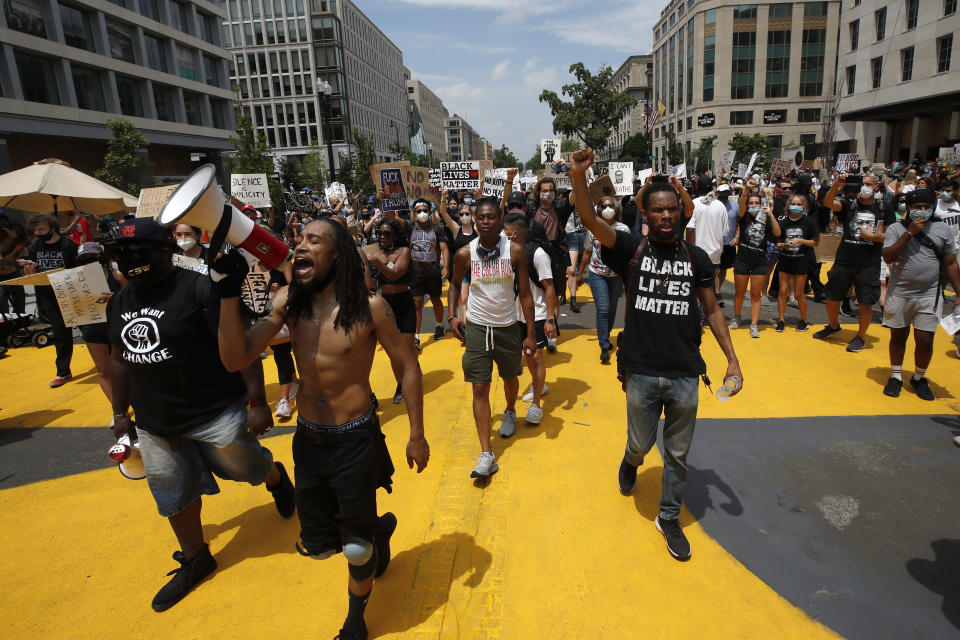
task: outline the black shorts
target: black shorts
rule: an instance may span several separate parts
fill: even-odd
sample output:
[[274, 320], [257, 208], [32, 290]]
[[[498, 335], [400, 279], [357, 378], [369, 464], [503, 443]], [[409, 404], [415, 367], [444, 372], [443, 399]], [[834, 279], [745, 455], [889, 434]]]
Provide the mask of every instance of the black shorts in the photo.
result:
[[738, 275], [750, 276], [767, 275], [768, 268], [765, 256], [760, 255], [750, 251], [740, 250], [733, 265], [734, 274]]
[[[545, 334], [545, 324], [546, 320], [535, 320], [535, 335], [536, 345], [539, 350], [547, 347], [547, 338]], [[521, 337], [521, 341], [526, 339], [527, 331], [527, 325], [523, 322], [519, 322], [518, 324]]]
[[799, 256], [787, 256], [781, 253], [778, 262], [780, 269], [780, 273], [794, 275], [807, 275], [810, 267], [809, 258], [803, 255]]
[[824, 289], [824, 293], [828, 301], [837, 302], [843, 301], [852, 286], [855, 291], [858, 303], [862, 305], [874, 305], [880, 298], [879, 265], [869, 265], [863, 266], [846, 263], [835, 263], [829, 274], [828, 281]]
[[109, 344], [108, 326], [106, 322], [86, 325], [80, 325], [80, 332], [85, 343], [100, 344]]
[[737, 254], [736, 247], [729, 245], [725, 245], [722, 250], [719, 266], [720, 270], [725, 270], [731, 268], [735, 262]]
[[339, 552], [345, 542], [358, 539], [372, 542], [374, 529], [378, 522], [376, 491], [381, 486], [390, 493], [394, 469], [376, 413], [377, 405], [375, 399], [370, 410], [361, 417], [343, 425], [328, 427], [312, 424], [299, 417], [292, 447], [295, 466], [294, 470], [297, 510], [301, 525], [302, 546], [311, 554], [318, 555], [331, 550]]
[[412, 261], [410, 267], [412, 274], [410, 285], [411, 294], [415, 297], [422, 297], [427, 294], [434, 300], [442, 299], [442, 286], [441, 269], [439, 265], [435, 263]]
[[401, 334], [412, 334], [417, 333], [416, 320], [416, 310], [412, 295], [409, 291], [392, 293], [382, 293], [381, 295], [390, 307], [394, 314], [398, 328]]

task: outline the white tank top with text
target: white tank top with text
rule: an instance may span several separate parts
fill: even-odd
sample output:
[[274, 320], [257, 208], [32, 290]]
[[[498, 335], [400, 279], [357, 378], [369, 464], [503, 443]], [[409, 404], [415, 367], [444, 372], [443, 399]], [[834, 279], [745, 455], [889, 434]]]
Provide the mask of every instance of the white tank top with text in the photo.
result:
[[514, 288], [514, 271], [510, 255], [510, 240], [501, 233], [496, 257], [481, 259], [478, 253], [479, 237], [469, 243], [470, 253], [470, 273], [469, 294], [467, 302], [466, 318], [468, 322], [489, 327], [504, 327], [513, 325], [516, 321], [516, 294]]

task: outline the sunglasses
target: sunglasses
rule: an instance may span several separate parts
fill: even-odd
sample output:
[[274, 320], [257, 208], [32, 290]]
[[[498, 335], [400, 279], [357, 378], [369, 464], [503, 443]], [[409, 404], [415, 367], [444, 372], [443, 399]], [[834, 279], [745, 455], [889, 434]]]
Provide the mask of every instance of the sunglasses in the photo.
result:
[[384, 237], [391, 237], [395, 235], [393, 231], [381, 231], [381, 236]]
[[415, 214], [424, 213], [429, 213], [429, 209], [418, 209], [414, 211]]

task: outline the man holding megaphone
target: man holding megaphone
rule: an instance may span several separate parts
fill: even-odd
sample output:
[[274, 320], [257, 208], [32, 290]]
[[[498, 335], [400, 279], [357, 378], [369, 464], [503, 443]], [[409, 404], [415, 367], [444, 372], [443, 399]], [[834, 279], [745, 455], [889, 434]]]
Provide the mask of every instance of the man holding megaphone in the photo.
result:
[[[172, 572], [174, 577], [155, 595], [152, 605], [157, 612], [169, 609], [218, 566], [204, 541], [201, 523], [201, 496], [220, 492], [214, 476], [257, 485], [265, 482], [282, 517], [290, 517], [295, 509], [294, 488], [284, 468], [256, 438], [272, 427], [272, 417], [266, 402], [262, 367], [258, 358], [238, 374], [226, 371], [218, 355], [217, 329], [220, 303], [207, 276], [175, 266], [172, 261], [173, 245], [169, 232], [151, 218], [138, 218], [122, 222], [117, 238], [104, 242], [129, 284], [112, 297], [108, 311], [112, 363], [110, 367], [115, 436], [137, 438], [148, 483], [161, 515], [167, 517], [182, 548], [172, 555], [182, 566]], [[128, 413], [132, 404], [138, 422], [135, 429]]]

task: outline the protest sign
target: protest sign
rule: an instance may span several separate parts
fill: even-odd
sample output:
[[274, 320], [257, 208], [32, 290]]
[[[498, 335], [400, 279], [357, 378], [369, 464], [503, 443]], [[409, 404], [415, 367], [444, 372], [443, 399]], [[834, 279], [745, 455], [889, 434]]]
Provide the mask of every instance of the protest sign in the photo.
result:
[[479, 160], [480, 177], [485, 176], [487, 171], [491, 171], [494, 168], [492, 160]]
[[461, 162], [441, 162], [441, 187], [445, 190], [476, 190], [481, 188], [481, 182], [480, 165], [479, 161], [463, 161]]
[[62, 270], [55, 273], [47, 272], [48, 278], [62, 315], [65, 326], [69, 327], [106, 322], [106, 302], [97, 302], [103, 295], [110, 292], [103, 268], [99, 263], [95, 262], [81, 267]]
[[614, 186], [617, 195], [632, 195], [633, 191], [633, 162], [609, 162], [609, 174], [612, 178], [612, 183]]
[[938, 155], [940, 159], [943, 163], [952, 165], [957, 163], [957, 158], [955, 152], [954, 147], [940, 147]]
[[497, 168], [485, 172], [482, 193], [483, 196], [493, 196], [498, 199], [502, 199], [504, 194], [507, 181], [507, 168]]
[[396, 211], [409, 209], [409, 203], [403, 188], [401, 168], [390, 168], [388, 169], [380, 169], [378, 182], [381, 188], [381, 209], [384, 211]]
[[818, 245], [815, 249], [815, 253], [817, 257], [818, 262], [833, 262], [843, 234], [834, 234], [825, 232], [820, 234], [820, 240]]
[[746, 169], [746, 173], [750, 173], [757, 159], [758, 155], [758, 153], [754, 152], [756, 153], [753, 153], [749, 162]]
[[270, 308], [269, 274], [264, 272], [253, 271], [246, 274], [241, 286], [241, 302], [252, 312], [258, 316], [264, 316]]
[[838, 154], [835, 167], [837, 171], [846, 172], [858, 172], [860, 168], [860, 158], [858, 154]]
[[541, 156], [541, 163], [546, 166], [555, 162], [560, 158], [561, 139], [553, 138], [551, 139], [542, 139], [540, 144]]
[[172, 261], [175, 266], [188, 270], [197, 272], [206, 275], [209, 271], [209, 267], [198, 259], [178, 254], [172, 254]]
[[404, 190], [408, 199], [413, 200], [421, 198], [427, 199], [427, 195], [430, 189], [430, 170], [422, 167], [417, 167], [410, 166], [402, 168], [402, 179]]
[[30, 275], [26, 275], [0, 282], [0, 286], [12, 285], [19, 286], [37, 286], [50, 285], [48, 276], [58, 272], [63, 271], [63, 269], [55, 269], [48, 271]]
[[735, 161], [736, 151], [727, 151], [720, 154], [720, 157], [716, 164], [716, 169], [717, 173], [722, 173], [731, 169]]
[[165, 185], [160, 187], [142, 188], [139, 194], [136, 216], [138, 218], [146, 217], [153, 218], [157, 217], [172, 193], [179, 185]]
[[337, 200], [342, 202], [346, 197], [347, 193], [346, 187], [342, 183], [334, 182], [324, 190], [328, 206], [332, 207], [334, 206], [331, 202], [331, 198], [336, 198]]
[[774, 159], [772, 162], [770, 172], [772, 176], [776, 177], [784, 175], [790, 172], [793, 167], [791, 161], [782, 159]]
[[269, 187], [266, 174], [231, 174], [231, 195], [244, 203], [249, 204], [257, 208], [266, 208], [271, 206]]
[[645, 183], [648, 178], [653, 175], [653, 171], [652, 167], [647, 169], [644, 169], [639, 172], [638, 177], [641, 184]]
[[737, 174], [740, 177], [746, 177], [748, 172], [748, 166], [742, 163], [738, 163]]
[[555, 173], [551, 171], [545, 171], [542, 178], [549, 178], [553, 179], [557, 189], [570, 189], [572, 188], [568, 173]]
[[441, 190], [441, 178], [440, 169], [429, 168], [429, 188], [432, 190]]
[[596, 204], [604, 197], [619, 197], [616, 188], [609, 176], [602, 176], [589, 185], [588, 191], [592, 202]]
[[410, 161], [397, 161], [395, 162], [380, 163], [369, 165], [372, 183], [375, 185], [380, 185], [380, 175], [379, 171], [382, 169], [403, 167], [410, 166]]
[[682, 164], [672, 167], [670, 173], [680, 179], [687, 178], [686, 169], [686, 163], [682, 163]]
[[953, 145], [955, 161], [956, 160], [960, 161], [960, 143], [958, 143]]

